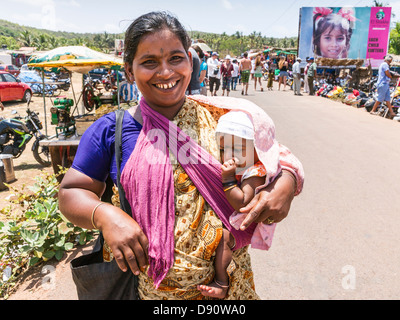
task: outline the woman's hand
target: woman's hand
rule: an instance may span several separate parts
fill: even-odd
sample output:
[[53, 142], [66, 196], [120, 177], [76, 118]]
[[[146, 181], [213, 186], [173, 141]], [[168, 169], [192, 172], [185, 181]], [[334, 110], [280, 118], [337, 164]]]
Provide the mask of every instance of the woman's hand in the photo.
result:
[[138, 274], [140, 269], [146, 266], [148, 262], [148, 242], [147, 238], [135, 220], [118, 207], [112, 205], [108, 203], [103, 203], [99, 207], [99, 199], [103, 193], [105, 188], [105, 183], [91, 178], [80, 172], [72, 168], [70, 168], [64, 177], [61, 183], [59, 193], [59, 206], [62, 213], [69, 221], [78, 226], [88, 229], [95, 228], [102, 231], [104, 239], [111, 249], [118, 265], [122, 271], [126, 271], [129, 267], [134, 274]]
[[148, 240], [138, 224], [134, 219], [120, 209], [110, 205], [103, 205], [98, 208], [96, 212], [96, 226], [102, 231], [105, 241], [110, 247], [120, 269], [125, 272], [130, 268], [135, 275], [139, 274], [140, 270], [148, 265]]
[[295, 178], [289, 173], [285, 173], [276, 178], [276, 179], [261, 191], [252, 199], [248, 205], [240, 209], [240, 213], [248, 213], [240, 228], [241, 230], [245, 230], [251, 223], [256, 222], [256, 223], [261, 222], [268, 224], [279, 222], [283, 220], [288, 215], [292, 200], [293, 200], [296, 188]]

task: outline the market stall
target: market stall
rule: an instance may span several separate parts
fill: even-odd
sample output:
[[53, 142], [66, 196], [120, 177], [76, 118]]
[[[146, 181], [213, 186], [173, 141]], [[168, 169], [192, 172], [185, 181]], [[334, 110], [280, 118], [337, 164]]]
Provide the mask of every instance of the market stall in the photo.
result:
[[[43, 103], [45, 118], [45, 126], [47, 139], [41, 141], [40, 144], [48, 147], [54, 172], [58, 174], [60, 167], [68, 167], [72, 164], [81, 136], [86, 129], [96, 118], [90, 113], [80, 114], [77, 107], [82, 96], [92, 102], [96, 99], [101, 102], [101, 96], [94, 96], [94, 86], [85, 84], [77, 99], [71, 80], [71, 86], [73, 94], [73, 99], [61, 98], [54, 99], [53, 105], [50, 110], [51, 116], [51, 123], [56, 126], [56, 135], [49, 138], [47, 128], [47, 119], [46, 100], [43, 94]], [[66, 47], [62, 48], [58, 48], [41, 56], [35, 57], [28, 63], [28, 67], [32, 67], [41, 71], [43, 84], [45, 83], [44, 74], [45, 70], [51, 70], [64, 69], [71, 73], [77, 73], [82, 74], [82, 83], [83, 81], [83, 75], [94, 69], [101, 68], [113, 69], [117, 71], [122, 68], [122, 60], [91, 50], [85, 47], [81, 48], [73, 47]], [[110, 100], [119, 107], [120, 105], [119, 96], [119, 78], [117, 73], [117, 87], [115, 95], [115, 99]], [[87, 108], [85, 110], [89, 112], [94, 109]], [[89, 54], [93, 54], [91, 58]], [[100, 105], [96, 104], [96, 108]]]

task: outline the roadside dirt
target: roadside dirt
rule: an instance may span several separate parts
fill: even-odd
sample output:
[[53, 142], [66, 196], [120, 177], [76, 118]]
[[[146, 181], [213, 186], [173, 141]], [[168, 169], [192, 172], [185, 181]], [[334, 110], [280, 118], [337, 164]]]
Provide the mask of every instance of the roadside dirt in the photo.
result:
[[[61, 277], [61, 274], [70, 274], [70, 272], [66, 272], [69, 268], [69, 262], [75, 257], [83, 252], [90, 251], [91, 245], [86, 246], [74, 249], [64, 255], [63, 259], [59, 262], [53, 259], [42, 265], [31, 269], [18, 279], [18, 283], [8, 300], [37, 300], [58, 299], [50, 294], [54, 294], [54, 288], [63, 288], [60, 292], [59, 299], [68, 300], [77, 299], [74, 286], [71, 278]], [[28, 191], [28, 187], [34, 185], [36, 177], [46, 173], [53, 173], [53, 167], [42, 167], [34, 158], [31, 150], [33, 142], [32, 139], [28, 144], [22, 155], [20, 157], [13, 160], [15, 180], [9, 183], [10, 186], [19, 190], [25, 186], [25, 190]], [[26, 115], [27, 104], [20, 101], [4, 102], [5, 111], [0, 111], [0, 115], [4, 118], [10, 118], [13, 116], [11, 112], [15, 109], [21, 117]], [[38, 113], [43, 125], [42, 133], [45, 133], [45, 117], [44, 102], [42, 96], [33, 96], [29, 108]], [[50, 108], [52, 105], [50, 98], [46, 98], [46, 106], [47, 134], [51, 135], [55, 134], [55, 127], [49, 123], [51, 121]], [[10, 204], [9, 201], [13, 196], [13, 189], [0, 191], [0, 209]], [[81, 76], [73, 76], [73, 85], [76, 97], [78, 100], [81, 89]], [[74, 95], [72, 89], [67, 92], [63, 90], [61, 95], [73, 99]], [[0, 213], [0, 221], [5, 219]]]

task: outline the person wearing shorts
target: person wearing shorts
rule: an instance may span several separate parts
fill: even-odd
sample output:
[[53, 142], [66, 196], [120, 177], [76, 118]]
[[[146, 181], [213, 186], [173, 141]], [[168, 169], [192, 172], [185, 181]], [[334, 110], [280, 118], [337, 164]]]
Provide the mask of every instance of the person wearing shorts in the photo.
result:
[[251, 66], [251, 61], [252, 60], [248, 59], [248, 54], [246, 51], [244, 54], [244, 58], [241, 60], [240, 65], [241, 81], [243, 86], [241, 94], [243, 95], [243, 94], [247, 95], [249, 82]]
[[377, 109], [380, 104], [384, 101], [389, 109], [389, 117], [393, 117], [396, 115], [393, 110], [390, 100], [391, 100], [390, 91], [390, 81], [392, 77], [389, 67], [393, 59], [391, 56], [386, 56], [383, 63], [379, 66], [377, 86], [378, 97], [370, 113], [374, 115], [378, 115]]

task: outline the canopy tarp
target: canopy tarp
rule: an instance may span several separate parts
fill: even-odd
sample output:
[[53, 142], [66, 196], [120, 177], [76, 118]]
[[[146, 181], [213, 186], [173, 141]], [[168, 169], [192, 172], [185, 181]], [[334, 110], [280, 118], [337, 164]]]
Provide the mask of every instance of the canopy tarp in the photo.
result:
[[193, 43], [193, 45], [197, 45], [203, 52], [211, 52], [212, 50], [206, 43], [198, 42], [197, 43]]
[[123, 62], [121, 58], [114, 57], [101, 52], [99, 52], [83, 46], [67, 46], [65, 47], [61, 47], [42, 53], [32, 56], [28, 62], [28, 67], [43, 68], [64, 68], [70, 71], [82, 73], [86, 73], [90, 70], [104, 66], [105, 67], [122, 66]]
[[122, 66], [122, 59], [120, 62], [108, 60], [84, 59], [69, 59], [67, 60], [49, 61], [45, 62], [33, 63], [28, 63], [28, 67], [41, 68], [41, 69], [58, 68], [64, 68], [71, 72], [86, 73], [94, 69], [105, 67], [113, 69], [120, 69]]
[[275, 52], [277, 53], [276, 54], [278, 55], [282, 54], [289, 55], [297, 55], [297, 51], [289, 51], [279, 50]]

